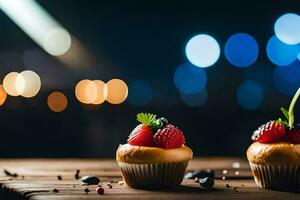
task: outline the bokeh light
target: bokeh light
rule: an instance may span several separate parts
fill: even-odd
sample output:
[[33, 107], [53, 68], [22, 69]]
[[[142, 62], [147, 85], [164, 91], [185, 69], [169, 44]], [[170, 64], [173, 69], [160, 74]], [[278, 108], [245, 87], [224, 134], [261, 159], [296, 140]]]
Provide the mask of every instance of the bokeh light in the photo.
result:
[[50, 30], [44, 35], [43, 42], [43, 48], [50, 54], [54, 56], [59, 56], [64, 54], [70, 49], [71, 45], [71, 37], [69, 33], [64, 29], [60, 27], [58, 27]]
[[68, 102], [67, 98], [62, 92], [56, 91], [54, 92], [53, 92], [48, 96], [47, 101], [48, 107], [54, 112], [61, 112], [66, 109]]
[[274, 32], [278, 39], [287, 44], [293, 45], [296, 44], [300, 43], [300, 16], [296, 14], [292, 13], [288, 13], [279, 17], [276, 21], [274, 27]]
[[254, 81], [250, 80], [246, 80], [248, 81], [243, 82], [239, 87], [236, 94], [237, 101], [240, 106], [246, 110], [256, 110], [262, 105], [264, 97], [264, 92], [262, 88], [259, 84]]
[[206, 85], [207, 79], [206, 73], [204, 69], [196, 67], [189, 63], [185, 63], [185, 64], [180, 65], [176, 70], [174, 74], [174, 81], [176, 86], [181, 93], [188, 94], [195, 94], [200, 92], [204, 89]]
[[190, 62], [196, 66], [205, 68], [211, 66], [219, 59], [220, 55], [220, 48], [218, 43], [212, 36], [204, 34], [200, 34], [191, 38], [188, 42], [186, 46], [185, 51], [187, 58]]
[[152, 89], [150, 85], [148, 83], [144, 81], [143, 81], [140, 80], [132, 82], [129, 86], [128, 102], [132, 105], [135, 106], [144, 106], [148, 104], [151, 101], [152, 97]]
[[[3, 84], [4, 89], [6, 92], [8, 94], [12, 96], [19, 96], [20, 94], [20, 93], [17, 89], [17, 77], [19, 76], [19, 73], [15, 72], [11, 72], [9, 73], [4, 77]], [[21, 86], [23, 84], [18, 84], [19, 85]], [[21, 80], [20, 78], [19, 80]]]
[[188, 94], [180, 93], [180, 96], [183, 102], [187, 105], [191, 107], [200, 107], [205, 105], [207, 101], [208, 97], [208, 94], [206, 89], [205, 89], [200, 92], [195, 94]]
[[254, 63], [256, 60], [258, 56], [259, 50], [258, 45], [256, 41], [251, 35], [244, 33], [237, 33], [233, 35], [226, 41], [224, 52], [225, 50], [225, 56], [230, 63], [235, 66], [240, 67], [246, 67]]
[[289, 65], [293, 63], [297, 58], [299, 51], [300, 50], [299, 45], [288, 45], [279, 40], [276, 36], [272, 36], [269, 40], [266, 47], [267, 55], [271, 62], [276, 65], [283, 66]]
[[92, 81], [87, 79], [84, 79], [77, 83], [76, 87], [75, 88], [75, 95], [78, 100], [79, 101], [85, 104], [90, 104], [94, 102], [97, 102], [97, 88], [96, 84]]
[[41, 80], [38, 74], [33, 71], [29, 70], [25, 70], [18, 75], [16, 81], [16, 88], [20, 95], [27, 98], [34, 97], [39, 91], [41, 87]]
[[273, 74], [273, 78], [274, 84], [276, 88], [281, 94], [288, 95], [293, 95], [300, 86], [300, 62], [298, 61], [297, 61], [292, 64], [288, 66], [283, 66], [285, 67], [280, 66], [276, 67]]
[[0, 106], [1, 106], [5, 103], [7, 96], [7, 94], [5, 90], [4, 89], [3, 85], [1, 83], [0, 85]]
[[92, 104], [97, 105], [101, 104], [105, 101], [106, 97], [105, 95], [107, 95], [103, 92], [105, 92], [105, 88], [106, 86], [104, 82], [100, 80], [94, 80], [93, 82], [96, 87], [96, 97], [94, 101], [93, 100]]
[[106, 101], [112, 104], [120, 104], [125, 101], [128, 95], [128, 89], [127, 85], [123, 80], [117, 79], [112, 79], [106, 83], [105, 92], [104, 92], [106, 95]]

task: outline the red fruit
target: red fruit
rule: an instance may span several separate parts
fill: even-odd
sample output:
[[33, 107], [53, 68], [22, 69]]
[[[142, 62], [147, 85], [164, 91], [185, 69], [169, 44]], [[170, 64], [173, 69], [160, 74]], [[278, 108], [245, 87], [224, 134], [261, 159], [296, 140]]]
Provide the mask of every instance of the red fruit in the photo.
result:
[[261, 126], [255, 131], [254, 132], [251, 138], [254, 141], [258, 141], [262, 143], [273, 143], [278, 142], [282, 139], [285, 134], [286, 133], [284, 124], [275, 121], [271, 121]]
[[149, 126], [142, 124], [140, 124], [134, 129], [127, 140], [130, 145], [141, 146], [153, 146], [153, 134], [151, 129]]
[[96, 191], [99, 195], [103, 195], [104, 193], [104, 189], [102, 187], [98, 187], [97, 186]]
[[183, 134], [181, 130], [180, 130], [176, 127], [170, 124], [168, 124], [165, 128], [161, 129], [160, 128], [154, 136], [154, 142], [156, 145], [158, 147], [166, 149], [177, 148], [181, 147], [185, 142], [185, 139]]
[[300, 144], [300, 130], [295, 128], [294, 128], [290, 130], [289, 130], [287, 134], [287, 138], [288, 142], [295, 144]]

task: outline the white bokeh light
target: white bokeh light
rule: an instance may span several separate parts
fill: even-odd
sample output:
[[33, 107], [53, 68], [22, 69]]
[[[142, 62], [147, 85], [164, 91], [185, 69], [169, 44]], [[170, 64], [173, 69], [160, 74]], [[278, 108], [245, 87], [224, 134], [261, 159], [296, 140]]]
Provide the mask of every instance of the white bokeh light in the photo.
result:
[[188, 59], [192, 64], [199, 67], [203, 67], [203, 68], [212, 66], [218, 59], [220, 56], [220, 48], [218, 42], [212, 37], [208, 35], [204, 34], [200, 34], [191, 38], [188, 42], [185, 49], [185, 52]]
[[283, 42], [287, 44], [292, 45], [300, 43], [300, 16], [296, 14], [292, 13], [287, 13], [278, 18], [275, 23], [274, 27], [274, 31], [277, 38]]
[[24, 97], [29, 98], [34, 97], [39, 91], [41, 87], [41, 81], [39, 75], [37, 74], [33, 71], [29, 70], [26, 70], [22, 72], [17, 76], [16, 84], [16, 88], [19, 93]]

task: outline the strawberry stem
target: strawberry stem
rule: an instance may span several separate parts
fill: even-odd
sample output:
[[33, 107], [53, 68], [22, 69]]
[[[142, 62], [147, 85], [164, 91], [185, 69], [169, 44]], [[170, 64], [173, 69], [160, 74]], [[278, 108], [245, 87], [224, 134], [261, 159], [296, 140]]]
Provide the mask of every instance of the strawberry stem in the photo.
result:
[[289, 117], [289, 121], [288, 125], [291, 129], [293, 127], [294, 121], [294, 111], [293, 113], [295, 104], [296, 103], [300, 95], [300, 89], [299, 87], [291, 102], [289, 108], [288, 113]]

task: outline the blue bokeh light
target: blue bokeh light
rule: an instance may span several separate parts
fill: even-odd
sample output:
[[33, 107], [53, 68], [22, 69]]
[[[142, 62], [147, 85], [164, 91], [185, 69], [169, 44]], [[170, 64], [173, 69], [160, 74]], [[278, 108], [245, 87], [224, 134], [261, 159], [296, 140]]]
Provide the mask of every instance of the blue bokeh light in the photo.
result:
[[181, 65], [175, 70], [174, 77], [174, 81], [177, 88], [181, 93], [188, 94], [195, 94], [200, 92], [204, 89], [206, 85], [207, 79], [206, 73], [204, 69], [196, 67], [189, 63], [186, 63]]
[[244, 33], [238, 33], [233, 35], [226, 41], [224, 52], [225, 50], [225, 56], [230, 63], [235, 66], [240, 67], [246, 67], [254, 63], [257, 59], [259, 51], [259, 49], [258, 45], [256, 41], [251, 35]]
[[180, 96], [183, 102], [187, 105], [191, 107], [200, 107], [205, 105], [207, 101], [208, 97], [208, 94], [206, 89], [205, 89], [200, 92], [195, 94], [188, 94], [180, 93]]
[[279, 66], [275, 68], [273, 75], [273, 78], [274, 84], [277, 90], [282, 94], [291, 96], [292, 95], [293, 95], [300, 86], [300, 62], [298, 61], [297, 61], [292, 64], [288, 66], [282, 67]]
[[138, 107], [147, 105], [151, 100], [152, 98], [152, 89], [150, 85], [147, 82], [138, 80], [133, 82], [129, 85], [129, 92], [127, 100], [131, 105], [136, 106]]
[[276, 65], [281, 66], [286, 66], [292, 64], [297, 58], [299, 51], [300, 50], [299, 45], [288, 45], [279, 40], [276, 36], [272, 36], [269, 40], [266, 47], [267, 55], [271, 62]]
[[186, 56], [189, 61], [190, 62], [194, 65], [198, 67], [202, 67], [203, 68], [212, 66], [219, 59], [220, 55], [220, 48], [218, 43], [212, 36], [204, 34], [200, 34], [191, 38], [188, 42], [185, 49]]
[[248, 80], [246, 81], [240, 85], [237, 91], [236, 96], [238, 103], [241, 107], [247, 110], [256, 110], [262, 105], [264, 97], [264, 93], [262, 88], [259, 84], [254, 81], [250, 80]]
[[287, 13], [278, 18], [275, 23], [274, 28], [275, 35], [276, 35], [278, 39], [287, 44], [292, 45], [300, 43], [300, 16], [296, 14], [292, 13]]

